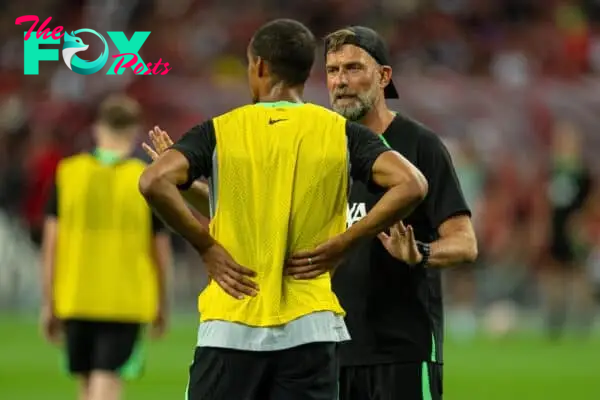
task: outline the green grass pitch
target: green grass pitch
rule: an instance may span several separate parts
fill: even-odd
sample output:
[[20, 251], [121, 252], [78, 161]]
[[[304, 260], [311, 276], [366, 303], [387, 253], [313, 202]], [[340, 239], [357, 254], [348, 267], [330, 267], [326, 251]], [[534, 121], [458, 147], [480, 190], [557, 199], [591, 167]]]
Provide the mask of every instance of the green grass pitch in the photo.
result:
[[[589, 400], [600, 399], [600, 337], [585, 340], [572, 337], [557, 343], [550, 343], [541, 336], [530, 334], [495, 340], [481, 338], [468, 342], [459, 343], [449, 338], [446, 344], [446, 366], [444, 371], [445, 389], [444, 400], [557, 400], [566, 399]], [[41, 338], [34, 319], [30, 317], [17, 317], [4, 314], [0, 318], [0, 400], [64, 400], [75, 399], [75, 386], [61, 370], [61, 354], [59, 350], [45, 343]], [[166, 338], [161, 341], [149, 343], [146, 373], [142, 379], [128, 385], [125, 394], [125, 400], [183, 400], [189, 364], [195, 342], [196, 316], [177, 317]]]

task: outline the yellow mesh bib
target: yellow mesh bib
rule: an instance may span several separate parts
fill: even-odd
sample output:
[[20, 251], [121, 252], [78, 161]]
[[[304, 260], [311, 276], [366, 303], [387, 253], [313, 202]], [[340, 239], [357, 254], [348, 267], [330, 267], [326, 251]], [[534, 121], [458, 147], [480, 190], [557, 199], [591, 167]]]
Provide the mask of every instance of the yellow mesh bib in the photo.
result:
[[345, 119], [332, 112], [316, 105], [280, 102], [248, 106], [240, 108], [214, 119], [216, 135], [216, 169], [213, 173], [217, 189], [216, 208], [210, 226], [211, 233], [232, 255], [237, 262], [257, 272], [260, 291], [256, 297], [238, 300], [231, 297], [212, 281], [199, 297], [199, 308], [202, 320], [227, 320], [260, 327], [281, 325], [313, 312], [329, 310], [342, 315], [342, 309], [332, 290], [329, 273], [312, 280], [297, 280], [283, 275], [283, 267], [286, 259], [291, 253], [304, 249], [311, 249], [331, 237], [345, 231], [349, 172]]
[[55, 285], [56, 311], [61, 318], [88, 318], [104, 320], [146, 322], [154, 318], [157, 307], [157, 288], [155, 270], [150, 255], [152, 234], [151, 229], [151, 211], [138, 190], [138, 181], [145, 165], [140, 160], [130, 159], [111, 166], [102, 165], [91, 154], [82, 154], [61, 161], [57, 173], [58, 209], [58, 232]]

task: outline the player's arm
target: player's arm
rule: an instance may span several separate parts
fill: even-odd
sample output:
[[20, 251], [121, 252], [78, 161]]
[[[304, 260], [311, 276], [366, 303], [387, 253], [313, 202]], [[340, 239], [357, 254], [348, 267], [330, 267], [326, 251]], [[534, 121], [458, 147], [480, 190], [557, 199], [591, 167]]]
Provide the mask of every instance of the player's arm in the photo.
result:
[[347, 122], [347, 132], [349, 147], [352, 177], [365, 183], [370, 187], [374, 188], [383, 189], [385, 193], [364, 218], [354, 224], [344, 233], [351, 243], [362, 238], [373, 237], [390, 226], [395, 222], [409, 215], [427, 195], [428, 189], [427, 181], [421, 172], [411, 163], [399, 153], [388, 148], [378, 136], [365, 127], [351, 122]]
[[[471, 213], [465, 200], [450, 156], [444, 144], [436, 136], [425, 136], [419, 146], [419, 157], [422, 169], [430, 184], [430, 189], [428, 197], [425, 201], [425, 206], [433, 226], [437, 226], [439, 239], [426, 245], [429, 247], [426, 263], [428, 267], [439, 268], [450, 267], [473, 262], [477, 257], [477, 241], [471, 219]], [[406, 236], [398, 237], [397, 245], [402, 245], [401, 241], [405, 240]], [[399, 252], [394, 252], [392, 248], [390, 253], [405, 262], [398, 256]], [[422, 262], [423, 253], [420, 253], [416, 263]]]
[[155, 333], [159, 335], [164, 331], [166, 324], [169, 305], [169, 297], [168, 288], [171, 275], [172, 259], [172, 254], [170, 238], [167, 229], [162, 221], [154, 214], [152, 216], [152, 229], [153, 235], [152, 242], [151, 255], [156, 271], [158, 294], [158, 307], [157, 318], [154, 324]]
[[586, 232], [586, 221], [589, 220], [589, 215], [593, 213], [594, 205], [597, 201], [597, 188], [595, 188], [591, 172], [586, 168], [585, 168], [582, 175], [579, 180], [579, 188], [571, 216], [567, 219], [567, 228], [570, 236], [572, 236], [574, 240], [581, 242], [587, 245], [591, 245], [591, 238], [587, 237]]
[[57, 188], [54, 186], [46, 204], [45, 211], [45, 217], [42, 240], [41, 253], [41, 264], [42, 269], [41, 273], [42, 293], [42, 306], [54, 311], [54, 297], [53, 288], [55, 272], [55, 260], [58, 231], [58, 203]]
[[54, 185], [49, 198], [46, 204], [45, 217], [42, 240], [41, 262], [42, 304], [41, 323], [44, 336], [51, 342], [58, 342], [60, 330], [60, 322], [56, 315], [54, 287], [55, 273], [55, 261], [59, 227], [58, 218], [58, 197], [56, 184]]
[[192, 184], [188, 189], [182, 191], [182, 195], [188, 204], [194, 209], [200, 213], [205, 217], [210, 218], [210, 197], [208, 184], [199, 180], [195, 180]]
[[[190, 206], [203, 215], [208, 218], [210, 217], [210, 205], [209, 188], [207, 184], [200, 180], [195, 180], [187, 190], [182, 190], [181, 192], [183, 197]], [[145, 143], [141, 144], [143, 148], [153, 161], [157, 160], [161, 154], [170, 148], [173, 144], [172, 140], [166, 131], [163, 130], [158, 127], [156, 127], [149, 132], [149, 138], [154, 148]]]
[[449, 267], [473, 262], [476, 260], [478, 253], [476, 237], [470, 217], [467, 215], [458, 215], [443, 222], [438, 229], [439, 239], [430, 244], [430, 254], [427, 263], [427, 267]]
[[164, 222], [188, 241], [201, 253], [211, 247], [215, 242], [208, 232], [193, 215], [187, 206], [179, 190], [187, 190], [197, 178], [210, 176], [211, 160], [216, 143], [212, 122], [210, 120], [191, 129], [170, 149], [161, 154], [159, 158], [146, 168], [141, 177], [139, 183], [140, 190], [150, 205], [154, 209]]

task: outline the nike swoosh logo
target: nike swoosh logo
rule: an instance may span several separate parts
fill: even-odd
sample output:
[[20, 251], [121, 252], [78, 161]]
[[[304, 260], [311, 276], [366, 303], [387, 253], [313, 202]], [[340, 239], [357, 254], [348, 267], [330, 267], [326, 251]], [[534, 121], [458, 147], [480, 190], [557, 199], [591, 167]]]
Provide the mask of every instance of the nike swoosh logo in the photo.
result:
[[269, 119], [268, 123], [271, 125], [275, 124], [282, 121], [287, 121], [287, 119]]

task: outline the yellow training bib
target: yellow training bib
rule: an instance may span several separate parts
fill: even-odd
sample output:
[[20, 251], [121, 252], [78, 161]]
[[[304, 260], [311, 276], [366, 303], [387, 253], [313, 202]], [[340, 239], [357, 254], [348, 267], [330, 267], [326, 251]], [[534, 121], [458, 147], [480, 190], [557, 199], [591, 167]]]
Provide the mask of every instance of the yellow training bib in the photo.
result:
[[287, 257], [296, 251], [311, 249], [345, 230], [349, 179], [349, 167], [345, 119], [331, 111], [315, 105], [279, 102], [263, 103], [242, 107], [214, 119], [216, 142], [216, 160], [213, 175], [216, 208], [210, 226], [211, 233], [231, 254], [238, 263], [256, 271], [260, 291], [256, 297], [237, 300], [225, 293], [215, 282], [211, 282], [199, 297], [199, 308], [202, 320], [226, 320], [261, 327], [282, 325], [302, 316], [319, 311], [332, 311], [338, 314], [344, 313], [331, 287], [330, 275], [326, 274], [311, 280], [297, 280], [283, 275], [283, 268]]

